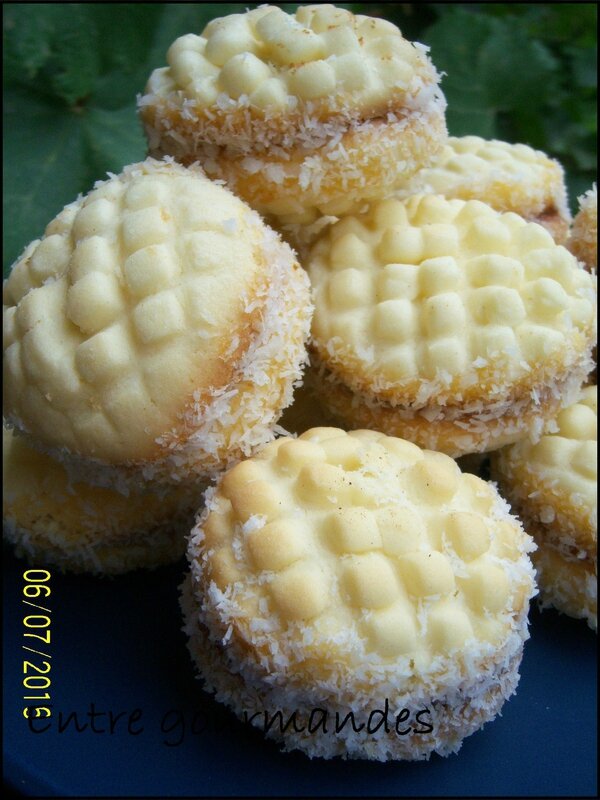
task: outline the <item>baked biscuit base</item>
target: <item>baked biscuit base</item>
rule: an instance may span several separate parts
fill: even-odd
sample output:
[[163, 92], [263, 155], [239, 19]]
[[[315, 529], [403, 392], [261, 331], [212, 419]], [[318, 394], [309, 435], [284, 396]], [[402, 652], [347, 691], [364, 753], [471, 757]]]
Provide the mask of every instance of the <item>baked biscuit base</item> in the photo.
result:
[[310, 756], [423, 759], [433, 751], [445, 755], [458, 749], [461, 739], [493, 716], [516, 685], [518, 663], [527, 634], [528, 602], [535, 590], [529, 552], [533, 545], [492, 486], [460, 470], [451, 458], [375, 432], [316, 427], [296, 438], [280, 438], [225, 474], [206, 496], [206, 508], [189, 538], [188, 554], [191, 570], [182, 601], [191, 651], [210, 688], [242, 718], [275, 714], [309, 716], [316, 706], [341, 719], [352, 711], [358, 720], [388, 702], [393, 718], [405, 707], [413, 712], [428, 708], [434, 730], [405, 739], [386, 728], [371, 736], [359, 736], [355, 726], [313, 738], [297, 728], [271, 731], [290, 749], [299, 748]]
[[169, 67], [154, 71], [138, 104], [152, 156], [169, 154], [185, 165], [198, 160], [211, 178], [225, 180], [232, 190], [263, 214], [287, 217], [312, 211], [324, 214], [339, 213], [358, 198], [380, 196], [429, 161], [446, 140], [445, 100], [437, 85], [439, 78], [421, 45], [408, 43], [393, 24], [326, 5], [299, 8], [294, 16], [268, 5], [244, 14], [212, 20], [200, 36], [181, 36], [168, 50]]
[[593, 365], [591, 355], [586, 353], [576, 368], [562, 378], [558, 377], [550, 385], [527, 390], [514, 397], [491, 403], [473, 402], [460, 406], [444, 405], [413, 409], [389, 403], [350, 389], [323, 367], [318, 367], [319, 360], [313, 356], [311, 369], [306, 378], [306, 384], [332, 417], [334, 423], [348, 429], [365, 428], [410, 440], [422, 447], [443, 452], [455, 458], [466, 455], [487, 453], [520, 440], [528, 435], [539, 436], [546, 422], [556, 416], [560, 409], [574, 401]]
[[587, 386], [579, 393], [576, 401], [561, 411], [536, 444], [527, 439], [493, 454], [491, 460], [491, 474], [530, 534], [534, 536], [538, 549], [533, 558], [538, 574], [542, 607], [553, 606], [571, 616], [587, 619], [589, 627], [596, 629], [597, 540], [597, 503], [596, 386]]
[[568, 244], [569, 248], [580, 261], [585, 265], [588, 270], [596, 270], [597, 266], [597, 190], [595, 185], [578, 199], [579, 203], [579, 209], [572, 224], [570, 240]]
[[10, 425], [30, 435], [30, 443], [61, 461], [76, 479], [125, 491], [151, 482], [175, 484], [195, 478], [200, 481], [270, 439], [281, 410], [291, 402], [293, 384], [301, 378], [311, 314], [308, 280], [290, 249], [251, 209], [222, 187], [210, 182], [201, 170], [149, 159], [102, 183], [86, 197], [69, 206], [48, 226], [44, 239], [32, 243], [17, 262], [4, 286], [4, 411]]
[[185, 535], [201, 502], [202, 487], [179, 487], [162, 497], [150, 492], [132, 493], [127, 497], [108, 489], [92, 487], [80, 482], [71, 485], [63, 467], [49, 457], [29, 449], [22, 436], [15, 436], [5, 428], [3, 435], [4, 480], [3, 485], [3, 509], [4, 539], [13, 545], [15, 554], [35, 565], [51, 566], [65, 572], [118, 575], [140, 568], [152, 569], [179, 560], [185, 551]]
[[511, 212], [499, 213], [484, 203], [425, 194], [402, 201], [392, 198], [375, 203], [356, 215], [347, 215], [321, 232], [304, 261], [311, 280], [315, 307], [311, 344], [311, 386], [326, 408], [347, 427], [368, 427], [408, 438], [421, 445], [456, 456], [492, 450], [523, 437], [530, 431], [539, 436], [543, 423], [570, 401], [592, 367], [591, 351], [596, 340], [595, 277], [587, 274], [565, 248], [556, 244], [546, 229]]

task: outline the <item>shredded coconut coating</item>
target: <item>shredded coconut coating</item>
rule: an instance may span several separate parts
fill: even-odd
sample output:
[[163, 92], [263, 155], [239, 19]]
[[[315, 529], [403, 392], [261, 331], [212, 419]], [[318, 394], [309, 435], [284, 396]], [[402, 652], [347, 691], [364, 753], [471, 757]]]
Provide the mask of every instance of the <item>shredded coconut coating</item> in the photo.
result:
[[536, 444], [526, 439], [493, 455], [491, 464], [492, 476], [498, 481], [503, 493], [540, 547], [540, 586], [544, 587], [544, 603], [554, 605], [572, 616], [584, 616], [590, 619], [593, 598], [595, 615], [595, 593], [591, 594], [590, 582], [597, 572], [597, 386], [588, 386], [582, 390], [576, 402], [563, 409]]
[[445, 100], [438, 87], [439, 78], [422, 45], [408, 42], [393, 24], [323, 5], [300, 8], [293, 17], [272, 6], [211, 21], [201, 36], [189, 34], [175, 41], [168, 52], [169, 67], [155, 70], [138, 105], [152, 155], [170, 154], [183, 163], [200, 162], [211, 177], [226, 180], [234, 191], [263, 214], [294, 215], [310, 209], [328, 213], [348, 203], [348, 198], [379, 196], [429, 162], [446, 140]]
[[[282, 741], [276, 724], [266, 731], [267, 738], [279, 740], [284, 751], [298, 750], [313, 758], [367, 759], [381, 762], [389, 760], [428, 760], [433, 752], [446, 756], [458, 752], [465, 737], [477, 731], [499, 713], [504, 703], [515, 692], [520, 677], [518, 671], [522, 656], [522, 642], [515, 636], [513, 657], [509, 648], [490, 668], [483, 671], [478, 679], [432, 702], [428, 697], [417, 698], [394, 694], [388, 697], [376, 695], [356, 699], [367, 704], [364, 710], [355, 703], [347, 705], [330, 700], [327, 705], [327, 734], [319, 729], [314, 733], [295, 731], [291, 725]], [[321, 709], [322, 699], [311, 695], [287, 697], [284, 691], [275, 692], [271, 687], [251, 685], [245, 681], [225, 650], [211, 641], [204, 627], [198, 620], [196, 600], [191, 593], [191, 580], [188, 574], [182, 588], [181, 604], [186, 622], [184, 630], [189, 635], [188, 648], [203, 681], [205, 690], [214, 694], [217, 701], [226, 705], [240, 719], [253, 725], [265, 733], [265, 710], [270, 718], [277, 710], [282, 712], [283, 726], [296, 712], [297, 728], [306, 727], [317, 701]], [[388, 718], [393, 728], [397, 715], [407, 708], [413, 726], [417, 714], [426, 708], [430, 713], [424, 719], [434, 727], [430, 735], [384, 736], [380, 731], [370, 734], [361, 729], [373, 709], [384, 708], [387, 698], [390, 710]], [[357, 732], [349, 721], [340, 733], [335, 733], [334, 725], [346, 720], [353, 713]], [[522, 636], [528, 638], [524, 620]]]
[[575, 619], [584, 619], [592, 630], [597, 631], [597, 562], [587, 559], [566, 558], [563, 553], [543, 541], [543, 530], [536, 534], [535, 524], [525, 520], [526, 527], [533, 532], [539, 549], [532, 556], [537, 575], [537, 579], [540, 591], [539, 604], [542, 609], [551, 607]]
[[572, 224], [569, 247], [576, 257], [585, 265], [588, 270], [596, 270], [597, 266], [597, 191], [596, 184], [578, 199], [579, 209]]
[[565, 374], [559, 375], [532, 391], [514, 395], [498, 401], [474, 400], [464, 404], [444, 405], [429, 404], [422, 408], [414, 409], [394, 405], [365, 394], [352, 391], [314, 360], [306, 380], [309, 391], [319, 400], [321, 408], [330, 415], [330, 423], [348, 428], [367, 428], [407, 439], [425, 448], [440, 451], [456, 458], [470, 454], [486, 453], [528, 437], [536, 438], [540, 436], [546, 423], [554, 418], [562, 407], [567, 406], [578, 397], [581, 386], [593, 364], [589, 351], [577, 367]]
[[[208, 663], [208, 686], [241, 715], [252, 695], [256, 709], [328, 707], [363, 712], [383, 697], [399, 707], [434, 706], [435, 733], [406, 747], [383, 735], [371, 742], [347, 737], [328, 743], [284, 734], [285, 745], [326, 757], [343, 753], [362, 758], [426, 758], [433, 750], [442, 754], [456, 751], [463, 737], [492, 717], [516, 684], [518, 663], [526, 635], [527, 603], [536, 590], [529, 554], [534, 545], [491, 485], [461, 471], [451, 458], [372, 431], [345, 432], [334, 428], [315, 428], [295, 439], [280, 438], [224, 475], [206, 497], [206, 509], [191, 535], [188, 548], [191, 577], [185, 605], [190, 648], [202, 672]], [[216, 679], [219, 664], [225, 664], [232, 678]]]
[[108, 489], [92, 487], [79, 481], [71, 484], [63, 467], [52, 459], [29, 448], [22, 438], [3, 428], [3, 510], [4, 538], [14, 545], [16, 554], [37, 565], [48, 565], [63, 571], [104, 575], [116, 575], [140, 568], [153, 568], [176, 561], [185, 552], [185, 538], [202, 498], [202, 486], [181, 486], [162, 496], [150, 492], [130, 493], [128, 497]]
[[222, 187], [209, 181], [201, 170], [149, 159], [100, 184], [85, 198], [67, 207], [48, 227], [44, 238], [28, 247], [4, 285], [4, 408], [9, 424], [30, 435], [32, 444], [63, 462], [72, 472], [97, 485], [143, 485], [144, 480], [171, 483], [186, 479], [190, 472], [201, 479], [272, 437], [270, 430], [290, 398], [292, 383], [300, 378], [311, 309], [307, 280], [290, 249], [245, 204]]
[[[314, 244], [304, 262], [310, 276], [315, 306], [311, 343], [315, 368], [326, 373], [319, 386], [330, 380], [345, 386], [358, 397], [352, 408], [367, 404], [396, 408], [406, 420], [418, 412], [429, 421], [455, 421], [478, 414], [475, 423], [500, 417], [514, 405], [537, 407], [542, 418], [556, 410], [557, 389], [582, 383], [591, 366], [589, 353], [596, 340], [596, 278], [583, 271], [567, 249], [557, 245], [545, 229], [511, 212], [501, 213], [478, 201], [449, 200], [440, 195], [416, 195], [405, 201], [390, 198], [374, 204], [361, 213], [347, 216], [325, 229]], [[549, 399], [553, 401], [545, 411], [542, 405]]]

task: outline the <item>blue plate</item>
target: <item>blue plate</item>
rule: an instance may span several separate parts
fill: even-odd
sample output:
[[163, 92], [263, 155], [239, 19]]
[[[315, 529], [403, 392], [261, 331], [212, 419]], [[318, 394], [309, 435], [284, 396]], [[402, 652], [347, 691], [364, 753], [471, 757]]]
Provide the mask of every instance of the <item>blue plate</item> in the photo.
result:
[[112, 580], [52, 574], [50, 599], [39, 603], [51, 609], [51, 645], [34, 647], [51, 656], [53, 718], [47, 731], [42, 721], [32, 730], [23, 716], [23, 658], [41, 662], [43, 657], [23, 651], [22, 645], [37, 640], [23, 639], [23, 617], [33, 610], [23, 604], [24, 564], [7, 552], [4, 567], [4, 736], [5, 779], [12, 788], [28, 796], [282, 796], [597, 796], [596, 747], [596, 636], [585, 624], [551, 612], [532, 610], [531, 639], [526, 643], [518, 693], [505, 704], [502, 715], [466, 740], [458, 755], [418, 763], [309, 760], [300, 753], [285, 754], [253, 728], [243, 724], [203, 692], [194, 674], [181, 628], [177, 591], [186, 565], [182, 563], [150, 573], [136, 573]]

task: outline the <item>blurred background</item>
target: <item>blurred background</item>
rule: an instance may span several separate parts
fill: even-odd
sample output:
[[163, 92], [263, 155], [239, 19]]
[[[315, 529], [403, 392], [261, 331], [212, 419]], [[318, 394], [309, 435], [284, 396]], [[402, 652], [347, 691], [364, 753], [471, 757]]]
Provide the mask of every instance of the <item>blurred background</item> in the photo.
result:
[[[200, 33], [210, 18], [241, 12], [257, 4], [134, 3], [94, 4], [64, 3], [38, 4], [3, 3], [4, 98], [4, 230], [3, 261], [5, 274], [27, 243], [42, 234], [46, 225], [63, 206], [91, 188], [94, 182], [145, 156], [145, 141], [135, 113], [135, 99], [153, 68], [166, 65], [165, 52], [174, 39], [186, 33]], [[429, 45], [433, 62], [444, 75], [442, 86], [448, 101], [447, 122], [451, 135], [473, 134], [528, 144], [560, 160], [566, 171], [572, 210], [577, 206], [576, 198], [596, 181], [597, 3], [371, 3], [339, 4], [355, 12], [384, 17], [398, 25], [406, 37]], [[293, 13], [298, 4], [276, 4]]]

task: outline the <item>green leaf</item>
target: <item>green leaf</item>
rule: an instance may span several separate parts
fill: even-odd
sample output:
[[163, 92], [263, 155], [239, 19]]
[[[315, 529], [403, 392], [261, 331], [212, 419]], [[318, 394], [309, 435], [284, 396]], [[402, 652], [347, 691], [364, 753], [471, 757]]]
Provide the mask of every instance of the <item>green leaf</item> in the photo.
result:
[[496, 116], [493, 111], [482, 109], [472, 106], [461, 108], [458, 104], [454, 103], [446, 112], [448, 131], [454, 136], [476, 135], [485, 138], [489, 139], [497, 137], [497, 123]]
[[87, 182], [91, 187], [95, 180], [105, 178], [108, 171], [118, 173], [128, 164], [143, 160], [146, 156], [146, 142], [134, 107], [128, 106], [114, 111], [91, 107], [82, 117], [82, 136], [86, 158]]
[[[11, 264], [30, 240], [41, 236], [47, 223], [67, 204], [91, 189], [96, 180], [105, 179], [108, 171], [118, 173], [127, 164], [142, 160], [145, 156], [146, 144], [133, 105], [116, 110], [91, 108], [65, 114], [26, 90], [8, 90], [5, 99], [5, 118], [7, 129], [18, 129], [20, 134], [5, 136], [5, 182], [4, 209], [5, 231], [3, 257], [5, 268]], [[21, 127], [20, 120], [25, 116], [29, 119], [26, 127]]]
[[5, 119], [4, 184], [5, 188], [3, 202], [4, 228], [3, 258], [5, 271], [30, 241], [42, 235], [47, 224], [66, 204], [74, 200], [86, 187], [80, 178], [86, 169], [79, 122], [73, 113], [67, 114], [23, 89], [10, 89], [5, 92], [4, 109]]
[[3, 22], [3, 35], [6, 52], [6, 77], [13, 83], [24, 85], [72, 105], [86, 97], [92, 90], [100, 68], [97, 31], [90, 19], [90, 7], [80, 4], [51, 3], [47, 4], [10, 4], [6, 9]]

